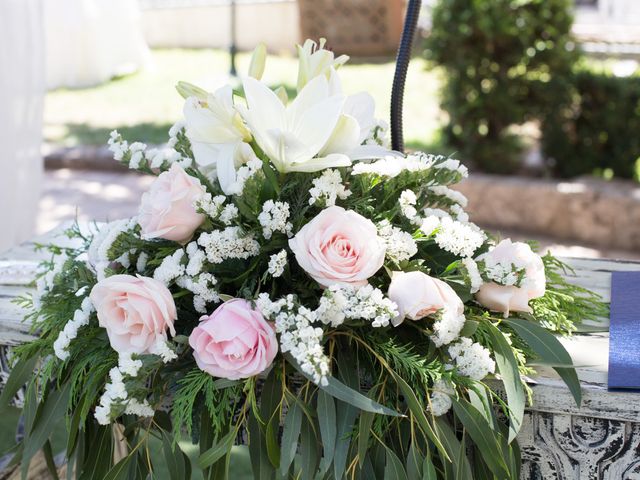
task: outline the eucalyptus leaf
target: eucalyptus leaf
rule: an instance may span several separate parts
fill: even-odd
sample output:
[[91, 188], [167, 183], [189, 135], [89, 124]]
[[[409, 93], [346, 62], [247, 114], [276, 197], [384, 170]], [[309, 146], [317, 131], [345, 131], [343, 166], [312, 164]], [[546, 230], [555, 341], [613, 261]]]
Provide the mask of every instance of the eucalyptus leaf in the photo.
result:
[[303, 414], [302, 409], [296, 401], [291, 407], [284, 419], [284, 425], [281, 443], [280, 472], [285, 477], [293, 461], [297, 450], [300, 433], [302, 425], [302, 420]]
[[19, 360], [11, 370], [10, 374], [0, 393], [0, 412], [3, 412], [9, 405], [11, 401], [16, 394], [33, 376], [36, 365], [38, 360], [38, 356], [34, 356], [23, 360]]
[[335, 405], [335, 400], [331, 395], [323, 390], [318, 390], [317, 397], [317, 402], [318, 422], [323, 448], [323, 456], [319, 468], [319, 475], [322, 476], [328, 471], [333, 461], [337, 432]]
[[508, 468], [504, 460], [501, 445], [502, 439], [499, 433], [492, 430], [483, 416], [466, 400], [452, 398], [454, 412], [479, 450], [484, 461], [498, 478], [508, 478]]
[[233, 428], [208, 450], [200, 455], [198, 458], [198, 466], [203, 469], [207, 468], [229, 453], [233, 445], [237, 432], [235, 428]]
[[252, 412], [249, 417], [248, 425], [249, 429], [249, 439], [248, 444], [253, 475], [254, 479], [259, 480], [272, 480], [275, 475], [275, 470], [270, 461], [267, 454], [265, 441], [260, 429], [259, 421]]
[[[524, 319], [511, 318], [504, 320], [532, 349], [542, 360], [552, 364], [573, 365], [571, 357], [559, 340], [550, 332], [538, 324]], [[581, 405], [582, 396], [580, 383], [574, 367], [552, 367], [564, 381], [571, 392], [578, 406]]]
[[404, 468], [402, 463], [398, 457], [390, 448], [386, 447], [386, 458], [385, 475], [385, 479], [404, 480], [408, 480], [407, 474]]
[[489, 339], [494, 350], [494, 356], [496, 363], [497, 369], [501, 376], [507, 397], [507, 401], [509, 409], [509, 434], [508, 438], [509, 442], [513, 441], [516, 437], [521, 427], [524, 415], [525, 405], [525, 394], [518, 367], [518, 363], [511, 346], [502, 332], [489, 322], [483, 323], [483, 330], [489, 335]]

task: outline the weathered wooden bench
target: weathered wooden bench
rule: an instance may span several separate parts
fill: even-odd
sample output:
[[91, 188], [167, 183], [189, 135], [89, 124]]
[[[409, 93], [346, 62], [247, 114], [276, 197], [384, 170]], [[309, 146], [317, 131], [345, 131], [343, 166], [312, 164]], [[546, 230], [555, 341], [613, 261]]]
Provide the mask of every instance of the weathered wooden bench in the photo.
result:
[[[533, 405], [528, 409], [519, 438], [523, 457], [522, 479], [551, 480], [589, 480], [596, 479], [617, 480], [640, 479], [640, 395], [632, 392], [607, 392], [608, 332], [578, 335], [562, 340], [571, 354], [582, 384], [583, 402], [580, 408], [576, 407], [573, 397], [553, 370], [540, 368], [537, 377], [529, 379], [533, 392]], [[60, 233], [59, 229], [49, 234], [22, 245], [0, 255], [0, 365], [4, 371], [0, 379], [5, 377], [7, 368], [6, 354], [9, 347], [30, 340], [29, 326], [22, 321], [23, 311], [10, 300], [28, 290], [37, 264], [46, 254], [33, 252], [34, 241], [44, 243], [51, 242]], [[640, 270], [640, 262], [566, 258], [567, 262], [576, 270], [570, 280], [599, 293], [609, 301], [611, 271]]]

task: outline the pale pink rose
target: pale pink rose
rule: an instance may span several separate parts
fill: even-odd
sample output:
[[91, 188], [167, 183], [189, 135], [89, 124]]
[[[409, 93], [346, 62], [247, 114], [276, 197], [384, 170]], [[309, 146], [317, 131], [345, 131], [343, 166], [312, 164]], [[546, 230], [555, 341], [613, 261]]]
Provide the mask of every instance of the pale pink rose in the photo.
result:
[[323, 210], [299, 231], [295, 237], [289, 240], [289, 245], [295, 256], [298, 263], [312, 278], [325, 287], [335, 284], [361, 286], [367, 284], [367, 279], [376, 273], [383, 264], [386, 250], [386, 246], [378, 236], [376, 226], [369, 220], [353, 211], [346, 210], [336, 205]]
[[233, 380], [250, 377], [261, 373], [271, 365], [278, 351], [278, 344], [273, 328], [258, 311], [252, 308], [250, 302], [240, 299], [233, 299], [222, 304], [210, 315], [201, 316], [200, 323], [192, 332], [188, 341], [193, 350], [194, 357], [199, 368], [215, 377], [225, 378]]
[[157, 342], [167, 339], [167, 328], [174, 337], [175, 331], [173, 323], [177, 316], [176, 308], [172, 295], [165, 285], [155, 279], [141, 276], [115, 275], [106, 278], [95, 285], [90, 294], [91, 300], [96, 309], [100, 326], [106, 329], [112, 349], [120, 353], [124, 352], [139, 353], [152, 353]]
[[174, 163], [169, 170], [160, 174], [152, 184], [148, 192], [143, 194], [140, 207], [138, 220], [141, 227], [141, 233], [144, 238], [161, 238], [185, 244], [190, 240], [194, 232], [204, 221], [204, 215], [197, 213], [193, 203], [204, 195], [205, 191], [198, 179], [189, 175], [178, 165]]
[[392, 322], [396, 326], [401, 323], [404, 318], [408, 318], [412, 320], [418, 320], [442, 310], [446, 309], [459, 315], [464, 315], [464, 304], [453, 289], [445, 282], [419, 271], [393, 272], [388, 291], [388, 297], [398, 305], [400, 316]]
[[488, 263], [512, 264], [524, 269], [525, 275], [520, 287], [503, 285], [493, 282], [483, 284], [476, 294], [476, 300], [482, 305], [491, 310], [501, 312], [507, 317], [511, 311], [532, 313], [529, 303], [531, 299], [542, 297], [545, 293], [546, 279], [544, 265], [540, 256], [533, 252], [528, 244], [520, 242], [513, 242], [509, 239], [504, 239], [497, 246], [485, 254], [481, 255], [477, 260], [483, 260]]

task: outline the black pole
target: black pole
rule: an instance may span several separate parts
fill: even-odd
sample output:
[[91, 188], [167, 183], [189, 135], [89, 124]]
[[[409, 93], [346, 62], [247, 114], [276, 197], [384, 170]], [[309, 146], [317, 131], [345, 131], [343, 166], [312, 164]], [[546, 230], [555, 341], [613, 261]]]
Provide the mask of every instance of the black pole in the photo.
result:
[[411, 56], [411, 52], [421, 5], [421, 0], [409, 0], [403, 29], [401, 39], [396, 58], [396, 66], [393, 83], [391, 97], [390, 120], [391, 141], [393, 150], [403, 152], [404, 148], [402, 118], [403, 110], [403, 100], [406, 77]]
[[231, 37], [229, 49], [230, 59], [230, 76], [237, 76], [237, 73], [235, 61], [237, 51], [236, 40], [236, 0], [230, 0], [230, 35]]

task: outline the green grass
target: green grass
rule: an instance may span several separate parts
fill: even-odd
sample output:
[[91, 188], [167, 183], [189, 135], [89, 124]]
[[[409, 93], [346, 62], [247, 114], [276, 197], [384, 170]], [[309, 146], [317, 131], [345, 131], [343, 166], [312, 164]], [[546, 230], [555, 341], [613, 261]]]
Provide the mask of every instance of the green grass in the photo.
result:
[[[173, 87], [180, 79], [210, 89], [228, 81], [229, 58], [226, 52], [218, 50], [159, 49], [153, 51], [153, 66], [136, 74], [118, 78], [96, 87], [81, 89], [61, 89], [47, 93], [45, 108], [45, 141], [66, 146], [75, 146], [83, 144], [98, 145], [106, 143], [109, 132], [115, 128], [119, 129], [126, 138], [151, 143], [160, 143], [166, 140], [167, 129], [182, 116], [182, 100]], [[439, 73], [427, 70], [424, 60], [414, 57], [408, 74], [405, 98], [405, 142], [412, 148], [442, 149], [437, 133], [440, 123], [441, 113], [438, 103]], [[379, 63], [350, 63], [340, 69], [344, 89], [348, 94], [368, 90], [376, 100], [379, 118], [388, 118], [390, 94], [394, 68], [393, 59]], [[269, 56], [264, 80], [273, 85], [283, 85], [292, 89], [296, 79], [297, 61], [293, 56]], [[246, 72], [251, 57], [247, 52], [238, 56], [237, 66], [240, 72]]]

